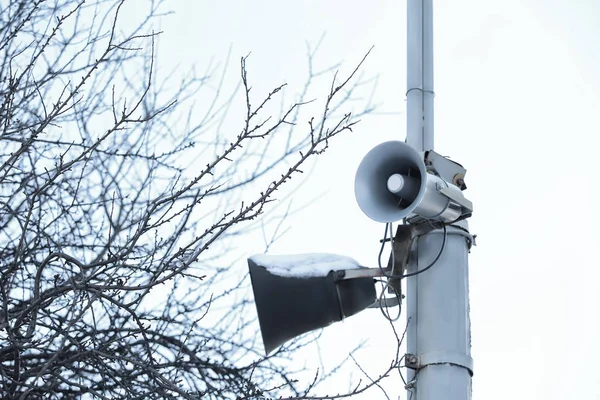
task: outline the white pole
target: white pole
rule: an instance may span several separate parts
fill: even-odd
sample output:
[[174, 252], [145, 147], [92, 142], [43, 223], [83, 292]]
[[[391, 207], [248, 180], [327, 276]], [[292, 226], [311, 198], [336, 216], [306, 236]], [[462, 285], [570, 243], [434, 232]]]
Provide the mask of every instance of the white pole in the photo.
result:
[[422, 150], [432, 150], [434, 147], [434, 87], [433, 26], [433, 4], [432, 0], [422, 0], [422, 25], [423, 29], [422, 36], [422, 58], [423, 56], [422, 67], [423, 71], [422, 73], [423, 79], [422, 83], [423, 93], [423, 146]]
[[422, 13], [423, 11], [420, 0], [408, 0], [407, 7], [407, 97], [407, 143], [419, 151], [423, 150], [424, 145], [423, 140], [423, 93], [422, 89], [423, 79], [423, 70], [422, 66], [423, 58], [423, 28], [422, 23], [423, 17]]
[[[446, 243], [442, 255], [432, 268], [420, 274], [407, 278], [407, 316], [410, 320], [407, 335], [407, 354], [417, 356], [417, 369], [408, 369], [407, 399], [412, 400], [471, 400], [471, 376], [473, 368], [470, 352], [469, 290], [468, 281], [468, 254], [470, 237], [466, 220], [447, 228]], [[433, 11], [432, 0], [407, 0], [407, 143], [419, 151], [433, 150], [434, 145], [433, 36]], [[439, 253], [444, 237], [443, 230], [436, 230], [418, 239], [415, 246], [418, 255], [409, 263], [408, 273], [414, 272], [427, 266]]]

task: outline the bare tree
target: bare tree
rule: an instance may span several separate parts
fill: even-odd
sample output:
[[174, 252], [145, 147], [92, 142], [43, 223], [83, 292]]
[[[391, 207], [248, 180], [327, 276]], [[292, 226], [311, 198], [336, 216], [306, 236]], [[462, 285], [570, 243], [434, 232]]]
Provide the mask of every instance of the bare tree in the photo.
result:
[[[317, 117], [302, 121], [301, 109], [309, 103], [308, 88], [320, 74], [312, 70], [312, 52], [309, 56], [310, 76], [298, 100], [280, 108], [278, 117], [268, 113], [277, 101], [285, 102], [282, 84], [260, 96], [251, 88], [245, 56], [240, 63], [240, 89], [223, 95], [215, 67], [204, 74], [189, 73], [177, 86], [157, 73], [155, 49], [158, 33], [151, 29], [162, 14], [161, 1], [147, 1], [148, 11], [135, 25], [120, 20], [124, 0], [0, 0], [0, 297], [0, 394], [7, 399], [62, 398], [132, 399], [143, 398], [253, 398], [261, 395], [307, 397], [316, 382], [296, 383], [291, 372], [278, 362], [306, 342], [293, 341], [269, 357], [262, 356], [255, 323], [245, 310], [253, 305], [239, 293], [248, 285], [245, 276], [232, 274], [225, 254], [238, 236], [256, 227], [253, 221], [262, 217], [278, 190], [301, 171], [307, 160], [325, 151], [333, 137], [352, 128], [360, 115], [371, 111], [364, 103], [356, 114], [341, 111], [350, 107], [354, 91], [366, 82], [357, 75], [359, 66], [345, 78], [335, 77]], [[225, 132], [221, 122], [231, 117], [231, 103], [240, 98], [246, 106], [236, 133]], [[207, 93], [209, 100], [202, 107], [192, 106], [196, 98]], [[377, 384], [375, 380], [353, 392]]]

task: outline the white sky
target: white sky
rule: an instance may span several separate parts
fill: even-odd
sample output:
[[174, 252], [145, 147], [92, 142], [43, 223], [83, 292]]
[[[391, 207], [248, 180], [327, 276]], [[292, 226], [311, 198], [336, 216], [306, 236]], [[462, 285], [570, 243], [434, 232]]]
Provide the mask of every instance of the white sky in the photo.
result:
[[[596, 253], [600, 245], [600, 192], [597, 175], [599, 160], [596, 149], [600, 127], [600, 4], [598, 0], [466, 0], [442, 1], [434, 1], [435, 12], [436, 150], [468, 168], [466, 196], [474, 202], [475, 212], [470, 222], [472, 233], [478, 234], [478, 245], [470, 256], [472, 340], [475, 371], [473, 382], [475, 399], [600, 399], [600, 289], [600, 262]], [[232, 64], [231, 85], [237, 83], [238, 58], [252, 51], [248, 64], [252, 84], [265, 90], [287, 81], [291, 90], [299, 90], [306, 73], [306, 40], [315, 44], [325, 31], [326, 35], [317, 62], [324, 66], [343, 60], [346, 68], [353, 66], [372, 45], [376, 46], [365, 67], [366, 74], [380, 74], [376, 97], [384, 113], [366, 117], [354, 131], [333, 142], [295, 198], [295, 206], [319, 198], [290, 218], [285, 225], [294, 227], [271, 249], [277, 253], [327, 252], [347, 255], [374, 267], [383, 226], [368, 219], [354, 202], [353, 181], [356, 168], [366, 152], [381, 141], [405, 138], [404, 104], [406, 60], [406, 5], [404, 1], [310, 0], [222, 0], [172, 3], [176, 13], [162, 21], [161, 59], [202, 67], [212, 58], [224, 61], [231, 46]], [[370, 348], [360, 360], [374, 373], [391, 358], [389, 328], [379, 311], [367, 311], [326, 329], [321, 340], [322, 347], [339, 351], [331, 357], [344, 356], [360, 338], [370, 338]], [[387, 387], [392, 398], [406, 395], [394, 379]], [[385, 396], [375, 389], [362, 399], [379, 399]]]

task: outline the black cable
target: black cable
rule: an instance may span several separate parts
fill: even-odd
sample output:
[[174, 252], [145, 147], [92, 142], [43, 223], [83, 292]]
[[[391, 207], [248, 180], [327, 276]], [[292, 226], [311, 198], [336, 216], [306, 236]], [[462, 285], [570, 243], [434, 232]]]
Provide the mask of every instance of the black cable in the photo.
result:
[[424, 272], [428, 270], [434, 266], [440, 258], [445, 248], [446, 243], [447, 239], [447, 228], [446, 223], [442, 225], [444, 233], [442, 244], [438, 253], [434, 260], [426, 267], [420, 270], [410, 273], [399, 275], [394, 275], [390, 276], [390, 279], [402, 279], [408, 277], [414, 276]]
[[[444, 251], [447, 240], [447, 224], [443, 222], [442, 226], [444, 235], [440, 249], [433, 261], [426, 267], [420, 270], [410, 273], [398, 275], [387, 275], [382, 267], [381, 258], [389, 235], [389, 240], [391, 243], [391, 247], [392, 269], [395, 264], [394, 241], [392, 223], [386, 223], [384, 236], [378, 256], [378, 263], [379, 269], [382, 275], [388, 279], [379, 297], [379, 307], [385, 318], [392, 322], [396, 321], [400, 318], [402, 310], [402, 299], [401, 286], [397, 289], [394, 287], [390, 286], [390, 279], [402, 279], [420, 274], [428, 270], [434, 266], [440, 258]], [[394, 293], [398, 300], [398, 305], [399, 309], [396, 317], [392, 319], [389, 312], [389, 306], [385, 305], [385, 311], [382, 301], [385, 291], [390, 287], [393, 289]], [[400, 364], [398, 367], [398, 371], [406, 389], [407, 385], [408, 386], [401, 370]], [[413, 390], [410, 390], [410, 395], [409, 400], [412, 400], [413, 394]], [[418, 237], [411, 239], [411, 248], [412, 246], [412, 241]], [[418, 370], [413, 379], [413, 381], [418, 373]], [[431, 224], [431, 220], [427, 222]]]
[[[392, 267], [395, 263], [395, 256], [393, 246], [393, 231], [391, 223], [386, 223], [384, 236], [378, 257], [378, 265], [382, 275], [388, 279], [379, 298], [379, 303], [380, 309], [385, 318], [392, 322], [393, 322], [399, 319], [401, 315], [401, 300], [402, 302], [401, 286], [399, 289], [389, 286], [390, 279], [401, 279], [417, 275], [426, 271], [433, 267], [440, 258], [444, 251], [447, 240], [447, 224], [442, 224], [444, 234], [440, 250], [432, 262], [426, 267], [420, 270], [410, 273], [398, 275], [389, 275], [385, 273], [382, 266], [381, 259], [385, 245], [388, 240], [388, 234], [390, 235], [389, 239], [392, 244]], [[391, 318], [389, 311], [389, 306], [385, 305], [385, 311], [382, 301], [385, 291], [390, 287], [393, 289], [394, 293], [398, 300], [399, 311], [395, 318]]]
[[[402, 304], [402, 297], [401, 288], [398, 289], [390, 286], [388, 277], [387, 281], [381, 281], [384, 285], [381, 293], [378, 300], [379, 302], [380, 309], [385, 318], [391, 322], [395, 322], [399, 319], [401, 315]], [[382, 302], [385, 292], [388, 288], [392, 288], [395, 296], [397, 298], [399, 310], [397, 315], [393, 318], [390, 316], [389, 307], [386, 302], [384, 311], [384, 305]], [[384, 239], [381, 246], [378, 257], [378, 264], [380, 271], [383, 276], [387, 278], [388, 276], [385, 273], [382, 266], [381, 259], [387, 238], [388, 232], [389, 230], [390, 236], [393, 229], [391, 223], [386, 223], [385, 228]], [[394, 255], [392, 250], [392, 266], [395, 262]], [[393, 235], [390, 238], [393, 246]]]
[[[400, 318], [402, 309], [401, 297], [401, 293], [397, 289], [392, 287], [389, 284], [389, 280], [385, 281], [387, 282], [381, 281], [384, 285], [384, 286], [378, 300], [379, 302], [379, 307], [383, 315], [387, 319], [391, 322], [395, 322]], [[398, 311], [397, 315], [393, 318], [390, 316], [389, 307], [386, 302], [385, 307], [384, 311], [384, 305], [382, 301], [384, 298], [385, 291], [389, 288], [388, 287], [392, 288], [397, 299], [398, 303]]]
[[[381, 263], [381, 256], [383, 252], [385, 244], [387, 240], [388, 233], [388, 229], [391, 228], [391, 224], [386, 223], [386, 229], [384, 239], [381, 246], [379, 254], [378, 261], [379, 268], [382, 274], [389, 279], [401, 279], [417, 275], [426, 271], [433, 267], [437, 262], [440, 258], [445, 248], [446, 243], [447, 239], [447, 225], [442, 223], [442, 226], [444, 233], [442, 244], [440, 250], [434, 260], [426, 267], [420, 270], [413, 272], [405, 274], [395, 275], [387, 275], [383, 270]], [[392, 243], [392, 257], [394, 257], [393, 246], [393, 236], [389, 238]], [[392, 266], [395, 264], [393, 262]]]
[[389, 223], [386, 223], [385, 226], [384, 237], [381, 244], [380, 250], [378, 256], [378, 264], [380, 271], [383, 276], [387, 276], [382, 268], [381, 259], [385, 246], [386, 240], [387, 242], [388, 227]]
[[391, 257], [392, 261], [391, 263], [392, 269], [394, 265], [395, 267], [395, 261], [394, 242], [394, 235], [393, 233], [392, 222], [388, 223], [389, 229], [388, 229], [390, 244], [391, 242]]

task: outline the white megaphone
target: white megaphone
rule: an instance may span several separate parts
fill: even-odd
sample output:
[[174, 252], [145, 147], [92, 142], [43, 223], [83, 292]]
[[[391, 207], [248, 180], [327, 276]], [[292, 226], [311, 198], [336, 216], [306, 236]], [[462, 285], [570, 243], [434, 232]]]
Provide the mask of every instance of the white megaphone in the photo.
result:
[[458, 187], [427, 171], [424, 160], [424, 153], [420, 153], [406, 143], [399, 141], [389, 141], [374, 147], [363, 159], [358, 168], [355, 179], [355, 196], [361, 210], [370, 218], [379, 222], [393, 222], [401, 220], [415, 214], [426, 219], [447, 222], [458, 220], [468, 210], [470, 202], [466, 200]]

